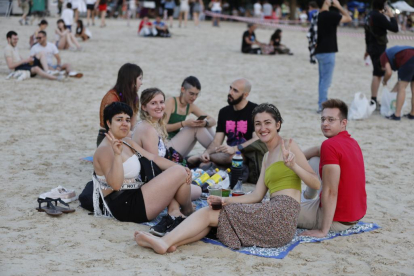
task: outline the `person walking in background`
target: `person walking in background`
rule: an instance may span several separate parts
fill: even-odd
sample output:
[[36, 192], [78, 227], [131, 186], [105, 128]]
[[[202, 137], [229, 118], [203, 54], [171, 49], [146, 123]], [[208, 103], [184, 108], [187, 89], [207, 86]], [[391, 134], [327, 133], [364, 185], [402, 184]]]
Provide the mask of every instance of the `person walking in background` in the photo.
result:
[[188, 0], [181, 0], [180, 4], [179, 21], [179, 27], [181, 27], [182, 20], [184, 20], [184, 27], [187, 27], [188, 16], [190, 7], [189, 6]]
[[167, 0], [165, 3], [165, 9], [167, 12], [167, 16], [169, 23], [169, 27], [172, 28], [173, 26], [173, 21], [174, 9], [176, 5], [174, 0]]
[[197, 28], [199, 25], [199, 19], [200, 15], [204, 9], [204, 5], [202, 0], [195, 0], [195, 2], [193, 8], [193, 16], [194, 24]]
[[[319, 88], [318, 113], [322, 112], [322, 103], [328, 99], [328, 90], [331, 84], [335, 65], [335, 53], [338, 52], [337, 39], [337, 26], [341, 23], [347, 23], [353, 21], [347, 11], [344, 10], [338, 0], [318, 0], [317, 3], [320, 9], [318, 16], [317, 29], [317, 40], [315, 52], [315, 57], [318, 61], [319, 73]], [[338, 9], [340, 13], [329, 11], [330, 5]]]
[[272, 5], [267, 1], [269, 0], [265, 0], [263, 6], [263, 11], [264, 19], [272, 19], [273, 9]]
[[[364, 56], [365, 60], [369, 55], [371, 59], [373, 67], [373, 76], [371, 84], [371, 99], [377, 103], [377, 97], [380, 84], [385, 72], [382, 70], [380, 62], [380, 57], [386, 49], [388, 41], [387, 36], [387, 30], [394, 32], [398, 32], [398, 25], [397, 21], [389, 7], [385, 5], [386, 0], [374, 0], [372, 6], [373, 10], [369, 13], [365, 19], [365, 38], [366, 50]], [[379, 107], [378, 103], [376, 107]]]
[[96, 0], [86, 0], [87, 10], [87, 26], [90, 26], [90, 19], [92, 22], [92, 26], [96, 25], [95, 24], [95, 6]]
[[[212, 12], [217, 14], [221, 14], [222, 8], [221, 0], [213, 0], [209, 3], [209, 7], [210, 7]], [[213, 16], [212, 25], [218, 27], [220, 26], [220, 17]]]
[[73, 23], [74, 12], [72, 9], [72, 5], [71, 3], [67, 3], [65, 9], [63, 9], [61, 17], [62, 20], [64, 21], [65, 29], [68, 29], [70, 33]]
[[22, 10], [22, 16], [20, 20], [19, 21], [20, 25], [23, 25], [23, 21], [25, 25], [28, 25], [28, 21], [27, 16], [30, 10], [30, 1], [28, 0], [18, 0], [18, 4], [19, 6]]
[[97, 0], [95, 7], [98, 8], [101, 16], [101, 22], [100, 27], [106, 27], [105, 19], [107, 10], [107, 0]]

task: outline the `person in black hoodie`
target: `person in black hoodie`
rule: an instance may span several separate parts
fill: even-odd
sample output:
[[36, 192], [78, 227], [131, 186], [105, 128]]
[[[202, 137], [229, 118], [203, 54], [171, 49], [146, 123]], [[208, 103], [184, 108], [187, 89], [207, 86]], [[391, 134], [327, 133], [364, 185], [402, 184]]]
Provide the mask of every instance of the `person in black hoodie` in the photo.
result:
[[371, 99], [377, 102], [377, 96], [382, 77], [384, 76], [385, 71], [382, 70], [380, 62], [380, 56], [385, 52], [388, 41], [387, 36], [387, 30], [397, 33], [398, 31], [398, 24], [390, 7], [385, 4], [386, 0], [374, 0], [372, 6], [373, 10], [369, 13], [365, 19], [365, 33], [366, 51], [364, 55], [365, 60], [369, 54], [372, 61], [373, 69], [373, 76], [371, 86]]

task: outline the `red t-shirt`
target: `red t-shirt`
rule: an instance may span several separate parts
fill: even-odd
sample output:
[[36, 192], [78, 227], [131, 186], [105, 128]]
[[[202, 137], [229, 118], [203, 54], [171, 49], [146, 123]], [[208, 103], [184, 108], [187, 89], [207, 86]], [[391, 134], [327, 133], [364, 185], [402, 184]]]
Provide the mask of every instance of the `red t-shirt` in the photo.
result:
[[[408, 61], [412, 58], [414, 57], [414, 50], [412, 49], [407, 49], [397, 53], [395, 56], [395, 60], [394, 60], [396, 68], [398, 69], [402, 66]], [[381, 66], [385, 68], [385, 64], [390, 61], [389, 60], [388, 57], [385, 52], [381, 55], [380, 60]]]
[[323, 182], [322, 169], [324, 165], [335, 164], [339, 165], [341, 170], [338, 191], [337, 203], [333, 221], [348, 222], [359, 220], [365, 216], [367, 208], [367, 199], [365, 187], [365, 173], [364, 162], [362, 152], [358, 144], [350, 135], [347, 131], [342, 131], [337, 135], [324, 141], [321, 146], [319, 171]]

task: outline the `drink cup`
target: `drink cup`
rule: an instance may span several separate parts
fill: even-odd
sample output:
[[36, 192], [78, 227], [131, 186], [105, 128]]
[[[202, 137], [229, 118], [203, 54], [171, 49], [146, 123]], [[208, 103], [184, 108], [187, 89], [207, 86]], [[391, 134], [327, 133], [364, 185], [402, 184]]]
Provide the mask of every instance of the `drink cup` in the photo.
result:
[[211, 202], [212, 209], [214, 210], [218, 210], [222, 209], [222, 198], [220, 197], [213, 197], [215, 198], [210, 198]]
[[222, 196], [222, 187], [219, 185], [212, 185], [214, 186], [209, 186], [208, 188], [210, 196], [211, 195]]
[[222, 189], [222, 197], [229, 197], [230, 193], [230, 189]]
[[217, 185], [215, 185], [208, 188], [210, 196], [211, 195], [218, 196], [216, 197], [212, 197], [211, 200], [211, 205], [213, 210], [220, 210], [222, 207], [222, 190], [221, 186]]

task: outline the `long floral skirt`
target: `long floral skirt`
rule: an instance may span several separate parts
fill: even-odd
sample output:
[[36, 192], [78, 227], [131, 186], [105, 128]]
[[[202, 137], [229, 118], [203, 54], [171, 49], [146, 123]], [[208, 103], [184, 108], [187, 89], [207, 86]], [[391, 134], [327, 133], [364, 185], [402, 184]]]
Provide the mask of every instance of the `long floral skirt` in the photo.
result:
[[258, 246], [259, 247], [280, 247], [289, 243], [293, 238], [296, 232], [298, 218], [300, 210], [300, 203], [291, 197], [286, 195], [278, 195], [271, 198], [268, 202], [252, 204], [231, 204], [224, 206], [219, 215], [217, 234], [218, 239], [227, 246], [233, 249], [238, 249], [242, 247]]

